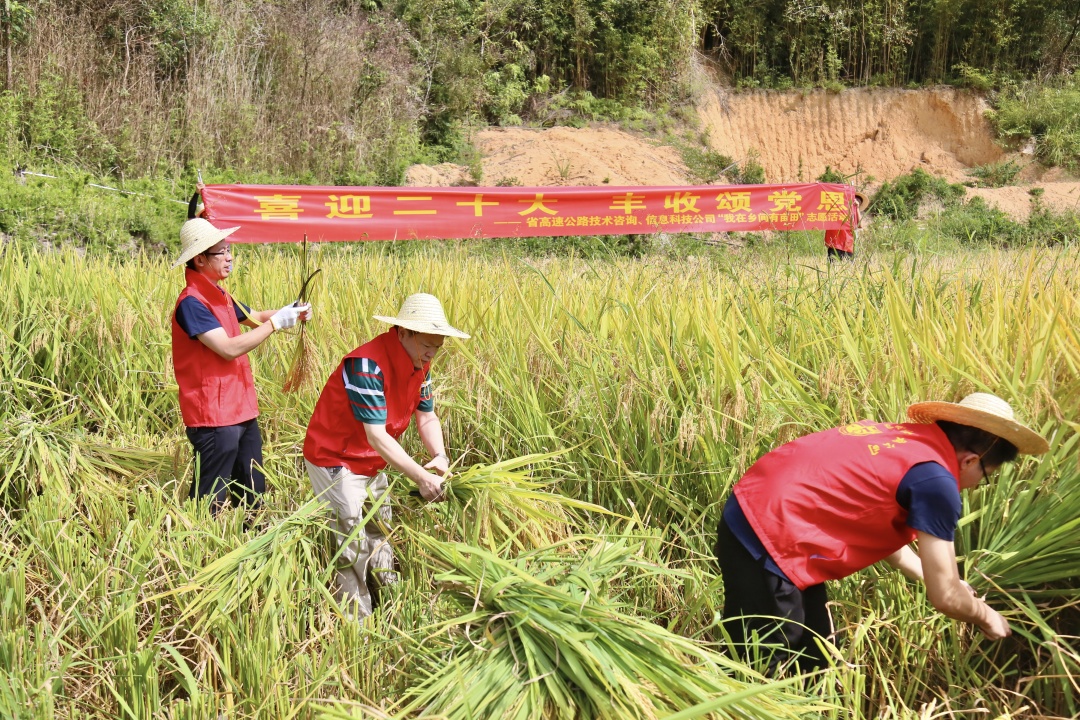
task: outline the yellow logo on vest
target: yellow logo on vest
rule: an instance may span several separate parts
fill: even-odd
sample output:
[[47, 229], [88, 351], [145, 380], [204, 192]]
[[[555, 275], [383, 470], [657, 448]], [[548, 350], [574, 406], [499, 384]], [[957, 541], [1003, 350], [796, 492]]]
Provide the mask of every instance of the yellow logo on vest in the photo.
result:
[[854, 423], [839, 427], [839, 432], [843, 435], [860, 437], [881, 434], [882, 430], [875, 425], [866, 425]]

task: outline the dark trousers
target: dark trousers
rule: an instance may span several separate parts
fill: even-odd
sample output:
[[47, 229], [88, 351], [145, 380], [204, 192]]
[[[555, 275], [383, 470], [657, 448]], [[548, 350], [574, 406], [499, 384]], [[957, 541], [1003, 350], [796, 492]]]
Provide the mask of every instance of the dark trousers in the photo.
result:
[[239, 424], [228, 426], [187, 428], [187, 435], [195, 452], [195, 475], [189, 495], [197, 499], [212, 497], [211, 508], [215, 515], [222, 509], [231, 497], [238, 503], [254, 508], [260, 505], [260, 497], [265, 490], [265, 478], [261, 468], [263, 460], [261, 436], [257, 418]]
[[828, 637], [833, 631], [826, 603], [828, 599], [824, 584], [818, 584], [801, 591], [795, 584], [764, 568], [764, 559], [756, 561], [721, 519], [715, 551], [721, 570], [725, 596], [723, 623], [742, 659], [747, 660], [751, 655], [749, 644], [756, 632], [758, 643], [775, 647], [769, 666], [770, 674], [793, 656], [799, 671], [813, 670], [825, 663], [824, 655], [815, 642], [814, 636]]
[[832, 262], [839, 259], [850, 260], [854, 260], [854, 252], [851, 252], [831, 247], [827, 247], [827, 258], [829, 262]]

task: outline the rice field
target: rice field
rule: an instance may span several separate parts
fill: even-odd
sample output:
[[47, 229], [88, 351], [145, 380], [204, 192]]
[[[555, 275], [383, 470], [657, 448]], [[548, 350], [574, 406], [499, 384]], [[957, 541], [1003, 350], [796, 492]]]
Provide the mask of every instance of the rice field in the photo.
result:
[[[318, 247], [309, 262], [324, 269], [312, 295], [316, 316], [306, 331], [319, 381], [290, 394], [281, 391], [298, 338], [280, 333], [251, 354], [262, 410], [268, 492], [259, 532], [245, 532], [243, 513], [228, 511], [217, 518], [185, 500], [192, 467], [171, 372], [169, 321], [183, 279], [161, 259], [88, 258], [5, 249], [0, 267], [0, 716], [16, 718], [800, 718], [1075, 717], [1080, 709], [1080, 496], [1075, 409], [1080, 401], [1080, 263], [1074, 249], [956, 251], [827, 267], [822, 257], [785, 259], [747, 252], [732, 259], [545, 260], [483, 256], [448, 242], [406, 256], [378, 248]], [[832, 669], [814, 676], [769, 678], [731, 659], [717, 624], [723, 594], [711, 548], [721, 502], [742, 472], [765, 450], [801, 434], [864, 418], [902, 420], [908, 403], [925, 399], [955, 400], [975, 390], [998, 393], [1052, 440], [1052, 452], [1004, 471], [997, 484], [968, 497], [958, 543], [962, 574], [1013, 624], [1014, 637], [998, 644], [932, 611], [921, 588], [875, 567], [831, 586], [834, 616], [844, 631]], [[437, 407], [460, 481], [446, 505], [424, 507], [395, 480], [395, 538], [402, 583], [382, 590], [380, 610], [362, 623], [342, 616], [331, 598], [333, 542], [302, 468], [300, 444], [323, 379], [346, 351], [384, 329], [371, 315], [395, 313], [404, 295], [432, 291], [472, 341], [448, 341], [434, 368]], [[228, 287], [258, 308], [284, 305], [300, 286], [296, 248], [241, 248]], [[420, 448], [411, 430], [404, 446]]]

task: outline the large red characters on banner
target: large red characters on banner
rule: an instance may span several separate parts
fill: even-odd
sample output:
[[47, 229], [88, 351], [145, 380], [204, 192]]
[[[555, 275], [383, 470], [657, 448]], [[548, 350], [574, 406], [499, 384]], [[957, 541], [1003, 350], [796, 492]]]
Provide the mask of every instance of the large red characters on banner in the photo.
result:
[[537, 187], [454, 188], [209, 185], [201, 189], [207, 216], [217, 227], [241, 227], [229, 238], [235, 242], [298, 242], [306, 234], [311, 241], [349, 241], [628, 234], [663, 232], [694, 232], [837, 229], [850, 221], [855, 188], [843, 184], [812, 183], [773, 185], [638, 187]]

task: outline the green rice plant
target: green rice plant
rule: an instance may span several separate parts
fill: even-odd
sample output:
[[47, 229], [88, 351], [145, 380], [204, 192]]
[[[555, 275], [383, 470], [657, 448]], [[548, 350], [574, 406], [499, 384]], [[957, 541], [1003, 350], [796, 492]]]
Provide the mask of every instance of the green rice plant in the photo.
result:
[[[540, 718], [653, 718], [681, 711], [677, 716], [689, 718], [714, 713], [727, 717], [799, 717], [804, 713], [827, 710], [828, 704], [802, 697], [784, 688], [789, 682], [768, 684], [744, 667], [693, 642], [622, 611], [619, 606], [606, 601], [606, 586], [636, 561], [634, 548], [626, 543], [595, 542], [584, 554], [568, 557], [563, 547], [541, 548], [508, 561], [481, 549], [417, 535], [415, 539], [431, 562], [444, 570], [435, 577], [461, 614], [435, 629], [436, 634], [452, 630], [460, 639], [451, 659], [434, 666], [399, 712], [407, 715], [418, 711], [450, 718], [487, 717]], [[752, 687], [732, 674], [741, 674], [758, 683]], [[578, 538], [571, 544], [588, 545], [588, 539]]]
[[[1075, 510], [1080, 500], [1080, 478], [1074, 460], [1080, 435], [1059, 433], [1055, 436], [1055, 450], [1049, 459], [1036, 464], [1030, 474], [1022, 474], [1009, 467], [997, 481], [980, 490], [968, 513], [961, 521], [963, 547], [971, 549], [964, 556], [968, 579], [974, 587], [984, 589], [993, 588], [1040, 598], [1073, 595], [1075, 590], [1061, 583], [1077, 579], [1080, 562], [1080, 521]], [[1051, 434], [1054, 428], [1047, 426], [1045, 430]]]
[[11, 509], [24, 507], [32, 496], [45, 492], [74, 503], [77, 490], [80, 504], [93, 504], [98, 493], [112, 490], [117, 479], [130, 478], [161, 465], [167, 458], [161, 453], [141, 448], [114, 448], [88, 435], [80, 427], [79, 413], [70, 396], [54, 405], [55, 398], [67, 395], [53, 387], [27, 381], [16, 381], [33, 393], [44, 392], [50, 397], [42, 404], [28, 407], [9, 387], [8, 400], [0, 417], [0, 436], [4, 439], [0, 460], [4, 468], [0, 481], [0, 506]]
[[[0, 714], [39, 717], [315, 717], [324, 712], [398, 716], [446, 660], [474, 679], [489, 671], [462, 643], [465, 591], [432, 578], [438, 565], [416, 535], [438, 542], [460, 541], [487, 555], [544, 578], [536, 548], [545, 548], [551, 587], [581, 603], [586, 592], [623, 617], [661, 627], [701, 649], [724, 646], [715, 618], [724, 601], [712, 549], [720, 505], [744, 470], [765, 451], [797, 435], [864, 418], [902, 420], [910, 402], [990, 390], [1008, 399], [1023, 420], [1054, 435], [1049, 455], [1024, 460], [972, 496], [958, 538], [964, 573], [1013, 624], [1014, 638], [997, 644], [932, 611], [919, 587], [876, 567], [835, 584], [830, 592], [846, 638], [837, 642], [835, 668], [759, 697], [829, 698], [833, 717], [907, 717], [984, 711], [1068, 717], [1075, 679], [1075, 534], [1066, 512], [1075, 502], [1076, 428], [1068, 424], [1080, 399], [1079, 259], [1067, 246], [1003, 249], [958, 246], [907, 224], [895, 251], [869, 243], [858, 264], [830, 268], [821, 253], [774, 242], [724, 258], [506, 257], [464, 244], [311, 248], [335, 291], [317, 299], [311, 358], [324, 380], [347, 351], [385, 330], [370, 315], [394, 311], [408, 292], [432, 291], [473, 340], [447, 343], [432, 372], [449, 452], [458, 459], [460, 499], [418, 509], [410, 502], [395, 504], [400, 581], [364, 623], [342, 617], [328, 596], [334, 547], [302, 469], [301, 445], [317, 392], [282, 393], [292, 342], [274, 337], [252, 354], [268, 483], [264, 534], [244, 531], [244, 513], [230, 509], [216, 518], [184, 497], [192, 461], [179, 416], [169, 354], [170, 313], [183, 280], [160, 259], [30, 252], [8, 245], [0, 261], [0, 474], [8, 482], [0, 519], [0, 701]], [[292, 300], [295, 250], [245, 246], [227, 284], [236, 297], [261, 307]], [[560, 573], [601, 543], [634, 548], [633, 561], [589, 591]], [[469, 636], [506, 670], [506, 650], [482, 634], [487, 620], [469, 625]], [[684, 694], [671, 712], [705, 712], [721, 698], [702, 691], [700, 704]], [[683, 674], [714, 662], [684, 651]], [[732, 676], [756, 691], [762, 680], [730, 665]], [[401, 442], [416, 457], [425, 451], [412, 431]], [[511, 638], [506, 617], [489, 624]], [[343, 282], [363, 271], [365, 283]]]
[[194, 629], [198, 631], [213, 623], [216, 616], [249, 611], [260, 605], [272, 608], [299, 591], [298, 582], [303, 581], [308, 573], [316, 573], [319, 581], [312, 584], [321, 590], [321, 597], [330, 604], [333, 600], [326, 588], [325, 568], [329, 566], [318, 542], [310, 530], [321, 525], [322, 503], [310, 500], [273, 527], [207, 565], [188, 583], [172, 592], [192, 598], [183, 611], [180, 620], [197, 617]]
[[1037, 606], [1025, 592], [1018, 597], [1017, 608], [1021, 613], [1025, 626], [1018, 628], [1018, 633], [1044, 654], [1050, 656], [1052, 671], [1025, 678], [1027, 686], [1023, 694], [1033, 697], [1044, 706], [1064, 707], [1071, 716], [1076, 717], [1080, 708], [1077, 698], [1080, 693], [1080, 638], [1074, 629], [1071, 635], [1065, 636], [1054, 626], [1054, 616], [1060, 614], [1071, 615], [1074, 619], [1080, 604], [1074, 599], [1063, 606], [1051, 609]]
[[[574, 512], [612, 514], [606, 508], [552, 492], [559, 474], [566, 475], [565, 469], [554, 475], [551, 463], [561, 452], [528, 455], [487, 465], [475, 465], [459, 473], [453, 473], [443, 486], [448, 505], [456, 516], [453, 525], [467, 529], [466, 541], [491, 550], [508, 547], [518, 550], [550, 545], [572, 534], [572, 528], [580, 523], [574, 516]], [[535, 478], [536, 470], [541, 470], [549, 476], [545, 479]]]

